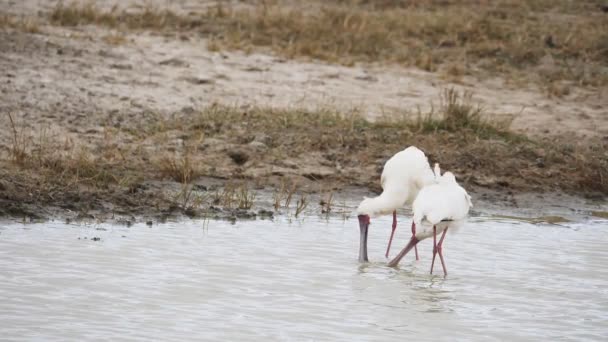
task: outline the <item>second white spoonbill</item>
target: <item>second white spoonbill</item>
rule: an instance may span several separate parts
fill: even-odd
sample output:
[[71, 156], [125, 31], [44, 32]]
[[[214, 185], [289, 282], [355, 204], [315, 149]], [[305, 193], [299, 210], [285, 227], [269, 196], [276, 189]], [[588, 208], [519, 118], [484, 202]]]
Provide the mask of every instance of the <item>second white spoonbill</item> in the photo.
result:
[[[456, 228], [462, 225], [467, 216], [469, 211], [472, 206], [471, 199], [466, 190], [457, 183], [454, 175], [450, 172], [446, 172], [442, 176], [438, 177], [437, 183], [425, 187], [420, 191], [413, 204], [413, 221], [417, 228], [416, 232], [407, 244], [396, 257], [389, 262], [388, 266], [393, 267], [397, 265], [404, 256], [422, 240], [433, 236], [433, 257], [431, 267], [431, 275], [433, 270], [436, 255], [439, 254], [445, 277], [447, 272], [442, 252], [442, 246], [448, 227]], [[438, 244], [437, 242], [437, 234], [442, 234]]]

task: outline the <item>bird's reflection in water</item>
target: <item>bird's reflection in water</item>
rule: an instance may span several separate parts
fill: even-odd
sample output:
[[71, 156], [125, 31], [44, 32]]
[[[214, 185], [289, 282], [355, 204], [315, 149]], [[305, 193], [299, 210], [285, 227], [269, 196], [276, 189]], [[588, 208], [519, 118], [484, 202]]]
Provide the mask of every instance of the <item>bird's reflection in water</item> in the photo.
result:
[[[362, 263], [357, 266], [357, 275], [359, 279], [362, 276], [368, 279], [360, 279], [361, 291], [369, 290], [371, 286], [380, 286], [379, 282], [385, 282], [390, 283], [392, 289], [398, 288], [398, 291], [379, 291], [374, 294], [377, 298], [369, 298], [369, 303], [375, 305], [400, 307], [419, 312], [453, 312], [452, 304], [454, 303], [452, 293], [446, 287], [450, 280], [442, 275], [431, 275], [426, 273], [419, 273], [418, 268], [422, 266], [415, 262], [410, 264], [404, 264], [398, 267], [387, 267], [386, 263], [376, 262], [370, 263]], [[423, 268], [426, 270], [426, 264]], [[396, 282], [398, 285], [394, 286]]]
[[434, 276], [429, 274], [419, 275], [412, 274], [412, 278], [408, 287], [402, 289], [399, 299], [403, 303], [414, 307], [416, 311], [423, 312], [450, 312], [454, 311], [451, 307], [453, 300], [451, 292], [447, 290], [445, 285], [449, 280], [441, 276]]
[[357, 265], [358, 274], [379, 273], [383, 268], [387, 268], [385, 263], [375, 262], [364, 262], [366, 263], [361, 263]]
[[450, 312], [455, 311], [450, 307], [453, 302], [453, 298], [451, 292], [445, 288], [445, 285], [448, 280], [446, 278], [438, 276], [426, 275], [426, 276], [417, 278], [410, 290], [402, 294], [405, 296], [409, 296], [408, 300], [412, 301], [419, 311], [428, 312]]

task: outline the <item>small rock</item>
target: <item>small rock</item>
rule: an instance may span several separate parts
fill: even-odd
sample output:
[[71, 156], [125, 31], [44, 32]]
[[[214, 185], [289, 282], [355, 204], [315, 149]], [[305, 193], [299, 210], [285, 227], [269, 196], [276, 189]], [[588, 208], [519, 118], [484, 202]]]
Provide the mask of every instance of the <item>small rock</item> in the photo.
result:
[[497, 185], [504, 187], [508, 187], [509, 185], [509, 183], [508, 182], [504, 180], [501, 180], [499, 181], [495, 184], [499, 184]]
[[537, 158], [536, 160], [536, 164], [537, 166], [542, 168], [545, 167], [545, 163], [543, 158]]
[[110, 51], [104, 50], [99, 50], [98, 52], [99, 56], [103, 57], [114, 58], [119, 58], [120, 56]]
[[340, 78], [340, 74], [338, 73], [329, 73], [321, 76], [322, 78], [329, 79], [338, 79]]
[[204, 185], [200, 184], [194, 184], [193, 187], [194, 190], [199, 191], [207, 191], [208, 189], [208, 187]]
[[126, 225], [127, 227], [131, 227], [134, 221], [127, 219], [122, 218], [117, 220], [117, 223], [120, 224]]
[[260, 209], [257, 214], [261, 217], [268, 218], [272, 218], [274, 217], [274, 213], [271, 211], [263, 209]]
[[199, 147], [199, 150], [204, 150], [210, 147], [219, 146], [223, 146], [225, 143], [225, 141], [220, 139], [212, 138], [206, 138]]
[[193, 207], [189, 207], [184, 210], [184, 214], [189, 217], [192, 218], [197, 216], [197, 214]]
[[244, 219], [251, 219], [256, 217], [256, 213], [255, 212], [251, 212], [247, 210], [243, 209], [237, 209], [234, 213], [234, 214], [237, 218]]
[[443, 47], [448, 48], [456, 46], [456, 43], [452, 40], [442, 40], [438, 45], [440, 46], [438, 47]]
[[188, 67], [189, 65], [188, 63], [180, 59], [176, 58], [169, 58], [171, 59], [164, 60], [159, 62], [160, 65], [165, 65], [179, 67]]
[[307, 166], [300, 170], [300, 174], [304, 177], [309, 178], [307, 179], [315, 180], [327, 178], [327, 177], [335, 175], [335, 171], [331, 168], [321, 166], [315, 167], [309, 167]]
[[268, 146], [272, 144], [272, 137], [271, 137], [268, 135], [263, 133], [260, 133], [256, 134], [253, 141], [260, 142]]
[[599, 192], [592, 192], [588, 193], [585, 193], [583, 196], [588, 199], [593, 200], [600, 201], [604, 200], [606, 196], [603, 194]]
[[249, 72], [262, 72], [270, 70], [267, 68], [261, 68], [257, 66], [248, 66], [243, 69], [243, 70]]
[[133, 69], [132, 65], [128, 64], [112, 64], [111, 63], [110, 68], [121, 70], [129, 70]]
[[255, 141], [255, 140], [251, 142], [248, 145], [256, 149], [257, 150], [266, 150], [268, 147], [263, 142]]
[[543, 75], [548, 74], [549, 74], [554, 71], [556, 67], [556, 63], [554, 58], [549, 54], [547, 54], [539, 60], [538, 67], [538, 72]]
[[545, 37], [545, 45], [550, 48], [555, 48], [557, 45], [555, 43], [552, 35], [549, 35]]
[[242, 165], [246, 163], [249, 159], [249, 156], [244, 151], [238, 150], [228, 151], [228, 156], [238, 165]]
[[290, 175], [295, 173], [293, 169], [288, 168], [279, 166], [273, 165], [271, 169], [271, 174], [274, 175], [279, 176]]
[[79, 212], [76, 218], [77, 219], [83, 220], [86, 219], [93, 219], [95, 218], [92, 214]]
[[282, 162], [282, 166], [292, 169], [297, 169], [299, 168], [298, 163], [292, 160], [283, 160]]
[[374, 76], [370, 75], [365, 75], [361, 76], [356, 76], [355, 79], [363, 81], [373, 82], [377, 82], [378, 80], [378, 78]]
[[214, 80], [208, 78], [198, 77], [184, 77], [183, 80], [189, 83], [197, 85], [212, 84], [214, 83]]
[[187, 107], [183, 107], [181, 110], [182, 113], [185, 114], [189, 115], [194, 113], [195, 111], [195, 109], [191, 106], [185, 106]]

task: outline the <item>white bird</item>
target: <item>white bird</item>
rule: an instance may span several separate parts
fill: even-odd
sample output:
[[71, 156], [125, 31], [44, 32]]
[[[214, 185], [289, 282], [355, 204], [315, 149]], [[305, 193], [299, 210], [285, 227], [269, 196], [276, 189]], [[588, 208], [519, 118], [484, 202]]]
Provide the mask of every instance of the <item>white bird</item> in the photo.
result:
[[[431, 274], [432, 274], [435, 258], [438, 253], [439, 255], [445, 276], [447, 275], [447, 271], [442, 253], [442, 244], [446, 235], [448, 228], [457, 228], [463, 224], [472, 205], [471, 198], [468, 194], [465, 189], [458, 184], [454, 175], [450, 172], [446, 172], [441, 177], [437, 165], [435, 171], [438, 178], [437, 183], [425, 187], [420, 191], [413, 204], [413, 221], [418, 228], [416, 232], [411, 238], [409, 242], [399, 254], [387, 264], [391, 267], [395, 267], [405, 255], [422, 240], [433, 236], [434, 241], [433, 256], [431, 267]], [[437, 244], [437, 234], [442, 233], [441, 238]]]
[[[357, 210], [360, 228], [360, 238], [359, 261], [364, 262], [368, 261], [367, 250], [367, 241], [368, 229], [370, 222], [370, 217], [388, 214], [392, 212], [393, 216], [392, 230], [386, 253], [387, 259], [397, 222], [396, 217], [396, 209], [402, 207], [406, 204], [411, 205], [420, 190], [425, 186], [436, 182], [435, 176], [429, 165], [428, 160], [424, 153], [419, 149], [413, 146], [411, 146], [399, 152], [392, 157], [385, 163], [381, 177], [382, 194], [373, 198], [365, 198], [360, 204]], [[412, 223], [412, 235], [415, 231], [415, 225]], [[416, 258], [418, 261], [417, 251], [416, 249]]]

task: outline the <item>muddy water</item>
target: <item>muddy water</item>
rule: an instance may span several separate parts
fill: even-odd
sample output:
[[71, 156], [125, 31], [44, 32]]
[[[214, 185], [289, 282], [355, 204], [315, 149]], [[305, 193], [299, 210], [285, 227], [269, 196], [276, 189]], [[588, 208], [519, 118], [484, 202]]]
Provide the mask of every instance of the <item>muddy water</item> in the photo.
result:
[[[68, 225], [56, 223], [0, 225], [0, 339], [19, 340], [249, 340], [264, 338], [271, 340], [349, 341], [426, 340], [606, 340], [608, 333], [608, 221], [594, 221], [553, 225], [537, 225], [512, 220], [472, 219], [466, 228], [447, 236], [444, 249], [449, 275], [446, 279], [428, 274], [430, 262], [430, 241], [421, 242], [421, 262], [412, 262], [413, 256], [407, 256], [399, 269], [386, 268], [383, 254], [390, 223], [387, 219], [374, 220], [370, 233], [370, 264], [358, 265], [356, 256], [359, 235], [356, 221], [307, 219], [302, 222], [268, 221], [240, 222], [234, 225], [227, 222], [188, 222], [152, 226]], [[394, 252], [407, 241], [407, 227], [400, 226]]]

